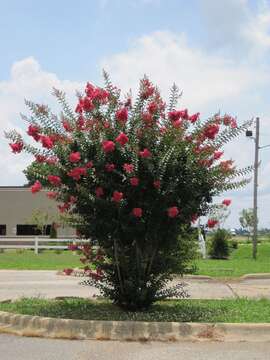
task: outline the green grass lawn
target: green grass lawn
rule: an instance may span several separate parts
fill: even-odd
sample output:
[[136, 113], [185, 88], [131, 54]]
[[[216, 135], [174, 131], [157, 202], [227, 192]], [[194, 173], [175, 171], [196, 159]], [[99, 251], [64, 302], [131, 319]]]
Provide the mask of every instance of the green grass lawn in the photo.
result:
[[195, 264], [197, 268], [196, 274], [205, 275], [216, 277], [237, 277], [241, 276], [245, 274], [256, 273], [270, 273], [270, 243], [262, 243], [258, 245], [258, 250], [257, 259], [255, 260], [252, 259], [252, 244], [240, 244], [237, 249], [232, 252], [228, 260], [214, 260], [210, 259], [204, 260], [196, 260]]
[[79, 267], [82, 265], [79, 259], [80, 257], [70, 251], [62, 251], [59, 255], [52, 250], [43, 250], [40, 254], [36, 255], [33, 251], [29, 250], [25, 250], [21, 252], [17, 252], [14, 250], [5, 250], [5, 252], [0, 254], [0, 269], [8, 269], [31, 270], [62, 270], [65, 268], [72, 268]]
[[[250, 273], [270, 273], [270, 243], [265, 242], [258, 245], [258, 257], [256, 261], [252, 259], [252, 244], [240, 244], [237, 250], [232, 252], [229, 260], [213, 260], [209, 259], [205, 260], [197, 260], [194, 262], [197, 268], [196, 274], [201, 275], [205, 275], [224, 278], [225, 277], [238, 277]], [[39, 270], [62, 270], [65, 268], [70, 268], [81, 267], [82, 265], [79, 260], [79, 256], [74, 254], [70, 251], [63, 251], [59, 254], [57, 254], [52, 250], [46, 250], [37, 255], [35, 255], [34, 251], [26, 250], [18, 253], [14, 250], [5, 250], [5, 252], [0, 254], [0, 269]]]
[[141, 312], [129, 312], [125, 311], [105, 300], [72, 299], [60, 300], [48, 300], [38, 298], [34, 299], [23, 299], [10, 303], [0, 303], [0, 310], [23, 314], [59, 318], [94, 320], [117, 320], [150, 321], [200, 322], [252, 322], [261, 323], [270, 322], [270, 300], [263, 299], [259, 300], [238, 299], [230, 300], [171, 300], [159, 302], [153, 305], [149, 310]]

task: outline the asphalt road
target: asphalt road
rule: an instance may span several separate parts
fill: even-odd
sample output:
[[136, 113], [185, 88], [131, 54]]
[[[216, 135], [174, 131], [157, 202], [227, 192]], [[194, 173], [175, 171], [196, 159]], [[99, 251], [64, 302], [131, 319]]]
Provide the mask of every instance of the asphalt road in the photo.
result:
[[[33, 297], [38, 296], [50, 298], [61, 296], [68, 296], [91, 297], [99, 292], [93, 287], [79, 285], [83, 278], [76, 277], [57, 275], [56, 271], [32, 271], [0, 270], [0, 300], [13, 299], [21, 297]], [[270, 298], [270, 279], [250, 279], [238, 281], [233, 281], [225, 282], [208, 279], [189, 279], [180, 280], [174, 280], [188, 283], [186, 289], [192, 298], [210, 299], [233, 298], [238, 296], [243, 297], [259, 298], [262, 297]]]
[[0, 359], [5, 360], [106, 360], [190, 360], [270, 360], [270, 343], [231, 343], [209, 342], [194, 343], [190, 342], [168, 343], [155, 342], [149, 343], [122, 342], [104, 341], [87, 341], [53, 340], [38, 338], [29, 338], [0, 334]]

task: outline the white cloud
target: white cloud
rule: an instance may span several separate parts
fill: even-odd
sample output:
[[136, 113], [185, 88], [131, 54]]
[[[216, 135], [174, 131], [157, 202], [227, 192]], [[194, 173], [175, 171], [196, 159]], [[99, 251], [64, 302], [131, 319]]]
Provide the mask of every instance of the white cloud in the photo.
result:
[[223, 1], [201, 0], [200, 5], [201, 12], [207, 34], [207, 42], [210, 48], [212, 47], [216, 52], [219, 49], [230, 51], [230, 55], [239, 59], [247, 58], [255, 60], [265, 55], [265, 52], [270, 51], [270, 4], [265, 0], [259, 0], [253, 3], [253, 7], [250, 6], [250, 2], [246, 0], [229, 0]]
[[[262, 114], [262, 133], [270, 133], [270, 125], [267, 116], [270, 110], [266, 96], [270, 78], [268, 69], [258, 61], [254, 67], [253, 61], [249, 63], [246, 59], [242, 62], [233, 58], [229, 59], [223, 55], [210, 53], [201, 49], [190, 47], [184, 34], [178, 35], [168, 32], [156, 32], [147, 36], [143, 36], [135, 41], [129, 50], [106, 58], [102, 62], [102, 66], [112, 74], [112, 79], [118, 86], [126, 91], [130, 88], [136, 89], [139, 79], [146, 73], [154, 83], [158, 84], [164, 97], [168, 97], [168, 91], [174, 81], [184, 92], [179, 107], [188, 107], [192, 113], [200, 111], [205, 118], [219, 110], [237, 115], [240, 122]], [[252, 164], [254, 155], [254, 145], [244, 136], [226, 147], [226, 158], [233, 158], [240, 167]], [[260, 173], [260, 223], [270, 227], [270, 220], [267, 216], [269, 206], [266, 200], [270, 195], [270, 187], [267, 172], [270, 166], [269, 153], [264, 153], [263, 158], [263, 168]], [[252, 207], [252, 183], [249, 186], [238, 192], [233, 192], [224, 196], [232, 196], [233, 201], [232, 214], [228, 222], [228, 226], [239, 226], [238, 215], [242, 208]]]
[[243, 29], [243, 35], [245, 35], [252, 43], [256, 51], [257, 50], [269, 50], [270, 46], [270, 9], [268, 6], [264, 11], [258, 14], [254, 19], [254, 20], [249, 23], [246, 29]]
[[148, 74], [153, 81], [159, 85], [162, 90], [168, 90], [174, 81], [184, 90], [185, 105], [202, 108], [211, 103], [217, 104], [225, 99], [233, 99], [254, 86], [261, 86], [269, 81], [269, 75], [259, 69], [252, 71], [248, 65], [239, 65], [234, 62], [215, 55], [210, 55], [203, 51], [189, 47], [184, 35], [178, 35], [168, 32], [155, 32], [153, 34], [139, 38], [127, 52], [120, 53], [103, 60], [102, 66], [110, 72], [117, 83], [127, 90], [131, 87], [133, 88], [137, 86], [138, 78], [142, 77], [144, 73]]
[[72, 82], [68, 80], [61, 80], [54, 74], [42, 70], [39, 64], [33, 57], [29, 57], [13, 64], [11, 69], [10, 80], [0, 82], [0, 150], [1, 154], [0, 161], [1, 174], [0, 179], [0, 185], [20, 185], [26, 182], [24, 177], [22, 171], [31, 160], [28, 155], [16, 155], [11, 154], [7, 141], [4, 137], [3, 132], [15, 128], [22, 132], [25, 130], [25, 124], [20, 118], [20, 113], [25, 113], [27, 110], [24, 104], [24, 98], [28, 99], [56, 107], [56, 101], [51, 94], [53, 86], [65, 91], [68, 97], [75, 99], [74, 94], [76, 89], [81, 89], [82, 85], [78, 82]]

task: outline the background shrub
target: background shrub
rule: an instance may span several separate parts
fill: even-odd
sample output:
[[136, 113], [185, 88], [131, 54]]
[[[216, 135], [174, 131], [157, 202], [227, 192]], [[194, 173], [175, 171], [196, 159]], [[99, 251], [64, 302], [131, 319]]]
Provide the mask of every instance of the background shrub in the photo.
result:
[[212, 237], [211, 241], [209, 254], [211, 258], [216, 259], [227, 259], [229, 256], [229, 242], [230, 234], [224, 229], [218, 229], [214, 234]]

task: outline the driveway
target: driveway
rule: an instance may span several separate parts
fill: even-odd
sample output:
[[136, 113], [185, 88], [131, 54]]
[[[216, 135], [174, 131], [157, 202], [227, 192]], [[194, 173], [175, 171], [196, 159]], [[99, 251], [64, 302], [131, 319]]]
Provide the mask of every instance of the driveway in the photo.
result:
[[[87, 286], [83, 286], [79, 284], [84, 278], [76, 277], [57, 275], [56, 271], [32, 271], [24, 270], [20, 271], [14, 270], [0, 270], [0, 300], [11, 299], [22, 297], [31, 297], [38, 296], [50, 298], [62, 296], [92, 297], [99, 292], [95, 288]], [[199, 299], [216, 299], [242, 297], [259, 298], [263, 297], [270, 298], [270, 279], [247, 279], [239, 281], [232, 281], [226, 282], [209, 279], [192, 279], [188, 278], [180, 281], [184, 281], [187, 285], [186, 289], [192, 298]]]

